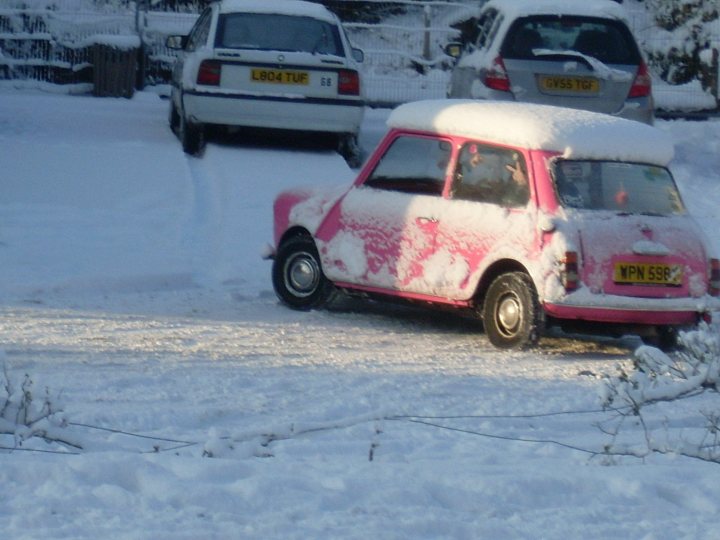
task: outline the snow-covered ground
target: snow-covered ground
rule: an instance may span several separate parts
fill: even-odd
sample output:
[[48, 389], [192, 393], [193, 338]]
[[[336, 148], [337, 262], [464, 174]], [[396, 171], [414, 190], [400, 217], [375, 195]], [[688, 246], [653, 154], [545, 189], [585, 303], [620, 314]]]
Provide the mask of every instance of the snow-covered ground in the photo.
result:
[[[278, 191], [297, 184], [341, 184], [355, 175], [337, 154], [308, 144], [264, 144], [247, 140], [212, 140], [203, 159], [187, 158], [167, 126], [167, 102], [150, 93], [139, 93], [131, 100], [0, 90], [0, 360], [13, 387], [29, 374], [37, 402], [48, 392], [52, 403], [62, 408], [69, 426], [61, 431], [83, 449], [30, 439], [17, 449], [0, 453], [0, 529], [4, 538], [23, 539], [246, 539], [458, 538], [717, 539], [720, 489], [718, 464], [669, 455], [651, 455], [645, 459], [592, 456], [611, 440], [596, 424], [613, 415], [598, 411], [603, 375], [631, 362], [638, 338], [615, 340], [552, 336], [531, 352], [497, 352], [470, 320], [396, 307], [347, 301], [330, 310], [298, 314], [279, 305], [270, 287], [270, 263], [260, 257], [271, 236], [271, 201]], [[677, 142], [673, 169], [689, 208], [703, 224], [716, 250], [720, 252], [720, 121], [657, 123]], [[686, 433], [698, 408], [718, 409], [717, 394], [658, 408], [653, 429], [657, 437]], [[387, 110], [368, 110], [360, 141], [368, 151], [383, 134]], [[14, 437], [0, 436], [0, 446], [13, 447]]]

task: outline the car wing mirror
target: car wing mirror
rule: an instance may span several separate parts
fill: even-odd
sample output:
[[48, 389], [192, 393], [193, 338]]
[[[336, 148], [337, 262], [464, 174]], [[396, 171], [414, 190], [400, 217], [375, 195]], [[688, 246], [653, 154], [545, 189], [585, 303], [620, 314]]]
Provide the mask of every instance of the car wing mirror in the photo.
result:
[[167, 48], [174, 50], [183, 50], [186, 45], [188, 36], [178, 35], [171, 35], [166, 38], [165, 44]]
[[363, 63], [364, 61], [364, 51], [358, 48], [352, 48], [352, 55], [355, 61], [359, 63]]
[[444, 50], [445, 54], [455, 59], [460, 58], [462, 51], [462, 44], [458, 42], [451, 42], [446, 45]]

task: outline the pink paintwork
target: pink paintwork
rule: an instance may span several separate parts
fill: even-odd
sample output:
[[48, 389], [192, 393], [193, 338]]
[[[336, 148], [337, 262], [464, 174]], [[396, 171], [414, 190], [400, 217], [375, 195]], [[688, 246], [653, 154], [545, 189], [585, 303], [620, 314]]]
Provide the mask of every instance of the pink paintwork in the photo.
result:
[[[609, 147], [603, 160], [603, 147], [587, 150], [588, 158], [555, 147], [539, 148], [514, 144], [504, 135], [500, 143], [485, 133], [474, 134], [465, 129], [419, 129], [414, 123], [411, 129], [393, 126], [350, 187], [332, 194], [307, 190], [282, 193], [275, 202], [275, 245], [279, 247], [289, 235], [306, 234], [314, 239], [325, 278], [343, 290], [381, 294], [432, 303], [480, 309], [489, 284], [501, 274], [511, 272], [527, 274], [548, 321], [589, 321], [635, 325], [679, 326], [693, 324], [719, 306], [717, 291], [711, 289], [710, 257], [697, 226], [684, 210], [671, 177], [661, 159], [640, 164], [618, 158]], [[482, 189], [496, 181], [489, 171], [509, 185], [515, 168], [528, 184], [521, 203], [491, 202]], [[479, 170], [465, 164], [465, 157], [482, 151]], [[569, 203], [559, 182], [576, 183]], [[460, 196], [462, 186], [475, 185], [478, 195]]]

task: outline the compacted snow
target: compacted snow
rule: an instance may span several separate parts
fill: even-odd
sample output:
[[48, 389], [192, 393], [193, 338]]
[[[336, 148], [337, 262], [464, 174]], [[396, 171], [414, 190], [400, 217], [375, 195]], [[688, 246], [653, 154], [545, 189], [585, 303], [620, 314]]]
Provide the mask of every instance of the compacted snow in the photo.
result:
[[[255, 141], [246, 137], [212, 139], [202, 159], [187, 157], [167, 126], [167, 102], [150, 93], [139, 93], [131, 100], [0, 90], [0, 365], [0, 403], [29, 376], [38, 407], [47, 396], [65, 422], [52, 428], [72, 445], [0, 434], [0, 528], [5, 538], [26, 539], [433, 538], [716, 539], [720, 494], [718, 464], [658, 453], [643, 459], [597, 455], [612, 439], [597, 426], [613, 414], [599, 410], [604, 375], [631, 365], [637, 337], [614, 340], [553, 335], [531, 352], [494, 351], [474, 321], [399, 307], [345, 300], [326, 311], [296, 313], [278, 304], [270, 285], [270, 263], [260, 258], [272, 236], [271, 207], [275, 194], [291, 186], [324, 185], [333, 190], [355, 176], [338, 155], [312, 143]], [[687, 204], [720, 252], [720, 122], [657, 122], [675, 143], [674, 171]], [[658, 408], [649, 426], [657, 439], [688, 436], [697, 409], [718, 410], [717, 393]], [[383, 134], [388, 111], [368, 110], [360, 142], [368, 152]], [[644, 436], [629, 422], [626, 443], [642, 447]]]

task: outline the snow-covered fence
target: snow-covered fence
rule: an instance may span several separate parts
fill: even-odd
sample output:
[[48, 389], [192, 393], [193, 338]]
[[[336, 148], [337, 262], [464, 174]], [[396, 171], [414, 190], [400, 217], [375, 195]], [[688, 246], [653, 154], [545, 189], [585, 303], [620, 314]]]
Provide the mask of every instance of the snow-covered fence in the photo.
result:
[[[164, 47], [166, 35], [188, 33], [198, 14], [158, 11], [163, 5], [162, 1], [94, 0], [5, 0], [0, 8], [0, 78], [69, 85], [77, 91], [89, 91], [97, 79], [96, 73], [97, 45], [103, 44], [128, 50], [137, 47], [137, 86], [169, 83], [171, 68], [177, 53]], [[445, 97], [452, 62], [443, 52], [444, 45], [458, 37], [458, 27], [477, 13], [482, 0], [468, 2], [429, 0], [325, 0], [326, 4], [343, 14], [344, 10], [371, 14], [362, 22], [345, 20], [344, 25], [353, 44], [364, 50], [363, 77], [366, 94], [370, 103], [391, 105], [416, 99]], [[708, 49], [701, 57], [709, 76], [682, 86], [665, 85], [656, 77], [655, 92], [659, 108], [672, 111], [718, 110], [718, 51], [720, 47], [720, 20], [716, 30], [712, 30]], [[641, 10], [629, 18], [645, 52], [668, 50], [676, 44], [677, 36], [657, 29]], [[197, 11], [203, 2], [199, 1], [189, 7]]]
[[453, 26], [476, 15], [481, 2], [468, 3], [431, 1], [424, 2], [399, 0], [395, 2], [382, 2], [383, 6], [395, 5], [398, 13], [385, 16], [381, 22], [345, 22], [344, 26], [352, 43], [366, 53], [363, 68], [366, 95], [370, 102], [394, 104], [424, 98], [445, 98], [451, 60], [444, 52], [444, 46], [450, 41], [457, 40], [460, 32]]

